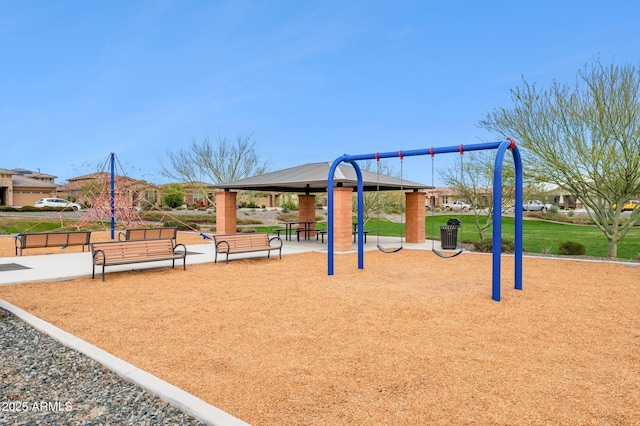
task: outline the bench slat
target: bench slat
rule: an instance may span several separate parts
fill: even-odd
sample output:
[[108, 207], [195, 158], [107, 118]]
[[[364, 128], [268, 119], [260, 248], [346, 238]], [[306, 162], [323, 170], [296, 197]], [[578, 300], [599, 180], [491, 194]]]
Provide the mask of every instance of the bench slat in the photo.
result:
[[176, 240], [178, 228], [176, 227], [160, 227], [156, 228], [130, 228], [123, 231], [119, 236], [120, 241], [124, 235], [124, 240], [136, 240], [159, 239], [164, 239], [168, 238]]

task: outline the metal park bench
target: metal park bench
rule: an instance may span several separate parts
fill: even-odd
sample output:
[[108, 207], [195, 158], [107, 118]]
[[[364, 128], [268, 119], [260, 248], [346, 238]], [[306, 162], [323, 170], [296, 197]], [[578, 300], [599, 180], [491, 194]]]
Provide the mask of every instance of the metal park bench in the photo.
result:
[[129, 264], [156, 261], [172, 260], [172, 268], [175, 268], [175, 260], [182, 259], [183, 263], [183, 270], [186, 270], [186, 260], [187, 250], [185, 245], [181, 244], [175, 245], [173, 240], [169, 238], [162, 239], [115, 241], [92, 243], [91, 246], [93, 265], [92, 278], [95, 278], [95, 266], [102, 266], [102, 281], [105, 281], [105, 267], [108, 266]]
[[215, 256], [214, 263], [217, 263], [218, 253], [226, 253], [226, 264], [229, 260], [229, 254], [234, 254], [266, 251], [269, 259], [271, 251], [276, 250], [279, 252], [279, 258], [281, 258], [282, 244], [282, 240], [278, 237], [269, 238], [268, 234], [264, 233], [240, 233], [236, 234], [221, 234], [212, 236], [215, 246]]
[[23, 249], [32, 248], [64, 247], [81, 245], [84, 253], [84, 248], [90, 244], [90, 239], [91, 231], [71, 231], [67, 232], [53, 232], [25, 233], [19, 234], [15, 236], [16, 254], [22, 256]]

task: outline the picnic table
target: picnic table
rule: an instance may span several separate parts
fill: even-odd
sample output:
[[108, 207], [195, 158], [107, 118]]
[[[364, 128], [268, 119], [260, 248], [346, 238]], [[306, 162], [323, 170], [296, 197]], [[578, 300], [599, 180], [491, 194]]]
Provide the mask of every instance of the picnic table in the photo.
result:
[[284, 225], [284, 228], [280, 228], [275, 230], [280, 237], [280, 232], [285, 232], [285, 240], [291, 240], [294, 232], [296, 233], [299, 242], [301, 232], [303, 234], [305, 239], [309, 239], [312, 233], [316, 231], [314, 226], [318, 221], [285, 221], [278, 223]]
[[[322, 241], [320, 242], [324, 243], [324, 238], [327, 233], [327, 229], [317, 229], [315, 230], [316, 234], [316, 239]], [[352, 229], [353, 240], [354, 244], [357, 241], [358, 231], [357, 223], [353, 223], [353, 231]], [[369, 231], [363, 230], [364, 242], [365, 244], [367, 241], [367, 235]]]

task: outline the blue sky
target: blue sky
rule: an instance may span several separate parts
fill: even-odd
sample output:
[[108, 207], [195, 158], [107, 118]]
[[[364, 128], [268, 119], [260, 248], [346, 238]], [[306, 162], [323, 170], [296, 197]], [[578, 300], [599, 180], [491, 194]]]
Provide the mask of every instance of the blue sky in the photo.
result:
[[[494, 141], [476, 125], [493, 108], [510, 105], [509, 90], [521, 84], [523, 78], [546, 87], [553, 79], [571, 84], [580, 68], [599, 56], [603, 63], [640, 63], [640, 1], [425, 1], [144, 1], [18, 1], [0, 0], [0, 135], [2, 146], [0, 168], [25, 168], [57, 175], [58, 181], [100, 169], [113, 151], [127, 175], [162, 184], [158, 163], [166, 160], [166, 152], [188, 146], [192, 141], [251, 134], [259, 156], [269, 162], [272, 170], [318, 161], [331, 161], [343, 154], [360, 154]], [[431, 184], [431, 159], [413, 156], [404, 161], [405, 179]], [[436, 157], [436, 170], [450, 167], [457, 153]]]

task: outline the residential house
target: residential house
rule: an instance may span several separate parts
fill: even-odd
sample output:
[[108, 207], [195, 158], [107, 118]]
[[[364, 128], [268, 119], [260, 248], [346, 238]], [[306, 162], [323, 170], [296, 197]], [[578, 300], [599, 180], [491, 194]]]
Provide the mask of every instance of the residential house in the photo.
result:
[[0, 169], [0, 205], [15, 206], [33, 206], [38, 199], [46, 197], [56, 197], [56, 189], [57, 185], [54, 182], [56, 176], [45, 174], [24, 169]]
[[[202, 182], [189, 183], [186, 182], [178, 184], [184, 190], [184, 201], [185, 205], [190, 207], [192, 206], [208, 208], [213, 204], [209, 201], [215, 200], [215, 190], [210, 188], [209, 189], [209, 184]], [[165, 184], [164, 187], [176, 184]]]
[[426, 192], [426, 200], [425, 205], [436, 208], [440, 208], [446, 204], [450, 203], [454, 201], [459, 200], [467, 202], [471, 201], [461, 198], [457, 190], [452, 188], [442, 187], [435, 187], [437, 188], [427, 189]]
[[[96, 200], [107, 197], [110, 193], [111, 181], [111, 177], [110, 173], [104, 172], [98, 172], [68, 179], [67, 183], [58, 187], [58, 195], [62, 198], [64, 198], [89, 206]], [[157, 186], [150, 184], [143, 180], [138, 180], [123, 176], [115, 175], [115, 189], [118, 193], [118, 197], [124, 200], [132, 206], [138, 207], [142, 207], [148, 204], [157, 205], [160, 199], [160, 190]]]

